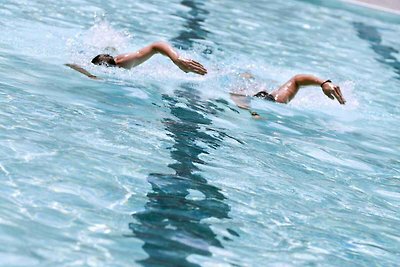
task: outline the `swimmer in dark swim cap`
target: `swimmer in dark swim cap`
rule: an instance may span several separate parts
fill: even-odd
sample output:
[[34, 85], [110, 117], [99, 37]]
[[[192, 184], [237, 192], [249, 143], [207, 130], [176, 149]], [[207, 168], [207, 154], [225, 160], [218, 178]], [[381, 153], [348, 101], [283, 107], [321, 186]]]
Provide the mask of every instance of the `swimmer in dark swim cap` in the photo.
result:
[[[339, 86], [334, 84], [331, 80], [325, 80], [312, 75], [303, 74], [299, 74], [294, 76], [290, 79], [284, 84], [278, 88], [274, 90], [269, 93], [263, 90], [258, 92], [251, 96], [263, 99], [274, 102], [283, 103], [285, 104], [290, 102], [295, 96], [299, 90], [301, 88], [305, 86], [320, 86], [324, 94], [331, 99], [334, 100], [336, 99], [340, 104], [344, 105], [346, 101], [343, 96]], [[231, 93], [231, 98], [236, 104], [240, 108], [244, 109], [249, 110], [252, 116], [259, 119], [259, 115], [257, 113], [250, 110], [250, 96], [245, 94], [237, 93]], [[245, 73], [240, 76], [246, 80], [251, 80], [255, 78], [249, 73]]]
[[[177, 66], [183, 71], [187, 73], [192, 72], [201, 75], [205, 75], [207, 72], [203, 65], [193, 60], [181, 57], [169, 44], [162, 42], [156, 42], [141, 49], [135, 52], [127, 53], [118, 55], [114, 57], [110, 55], [106, 54], [100, 54], [93, 58], [91, 61], [92, 64], [104, 66], [109, 67], [119, 67], [123, 68], [128, 69], [135, 67], [150, 59], [153, 55], [157, 54], [161, 54], [167, 57]], [[81, 67], [75, 64], [64, 64], [67, 66], [93, 79], [99, 79], [96, 76], [91, 74], [87, 71]]]

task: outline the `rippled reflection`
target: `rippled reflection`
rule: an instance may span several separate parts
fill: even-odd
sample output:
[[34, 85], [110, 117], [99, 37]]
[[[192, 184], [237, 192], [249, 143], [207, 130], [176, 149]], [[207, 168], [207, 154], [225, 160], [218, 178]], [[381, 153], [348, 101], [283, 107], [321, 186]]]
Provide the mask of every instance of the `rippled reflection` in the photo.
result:
[[201, 27], [204, 22], [206, 18], [209, 13], [204, 7], [204, 1], [184, 0], [180, 4], [187, 8], [190, 8], [190, 11], [186, 13], [178, 13], [177, 15], [185, 19], [185, 23], [183, 24], [184, 30], [180, 32], [178, 36], [170, 40], [175, 45], [184, 49], [188, 49], [192, 47], [193, 41], [198, 40], [204, 40], [209, 32]]
[[[182, 84], [179, 89], [175, 90], [173, 96], [164, 95], [163, 100], [167, 104], [174, 119], [165, 119], [163, 122], [168, 135], [174, 139], [170, 154], [175, 163], [168, 165], [175, 173], [171, 174], [153, 173], [149, 175], [148, 180], [152, 187], [152, 191], [147, 194], [148, 200], [143, 211], [133, 215], [136, 221], [129, 226], [136, 237], [144, 241], [143, 249], [148, 254], [148, 258], [138, 262], [145, 266], [199, 266], [187, 259], [191, 255], [211, 256], [210, 247], [223, 247], [210, 225], [203, 219], [214, 218], [223, 219], [228, 218], [230, 207], [224, 202], [225, 198], [218, 188], [209, 184], [199, 171], [198, 165], [207, 164], [199, 158], [201, 154], [208, 154], [207, 149], [216, 149], [227, 134], [210, 129], [211, 121], [202, 113], [214, 113], [221, 110], [214, 105], [201, 101], [194, 84]], [[186, 49], [191, 48], [194, 40], [203, 39], [207, 33], [201, 26], [208, 12], [201, 8], [203, 4], [196, 1], [181, 1], [182, 5], [190, 8], [188, 14], [181, 16], [186, 19], [185, 28], [172, 42]], [[186, 108], [175, 104], [185, 102]], [[230, 230], [232, 234], [237, 235], [234, 231]], [[208, 133], [212, 131], [212, 135]]]
[[[206, 179], [199, 174], [197, 164], [206, 164], [198, 157], [208, 152], [196, 143], [203, 142], [213, 149], [218, 147], [222, 137], [214, 137], [202, 131], [202, 126], [209, 125], [211, 121], [196, 111], [206, 108], [194, 93], [194, 87], [187, 85], [176, 91], [176, 97], [185, 99], [191, 109], [182, 108], [175, 105], [178, 101], [175, 97], [164, 96], [164, 100], [168, 103], [172, 114], [177, 118], [173, 120], [167, 118], [164, 122], [167, 131], [174, 140], [174, 144], [171, 148], [171, 157], [177, 162], [169, 165], [175, 172], [174, 174], [150, 174], [148, 180], [152, 187], [152, 191], [147, 196], [149, 200], [145, 207], [145, 211], [133, 215], [138, 223], [132, 223], [130, 227], [136, 236], [145, 242], [143, 248], [150, 257], [140, 262], [146, 266], [162, 265], [167, 266], [197, 266], [187, 261], [187, 257], [192, 254], [210, 256], [209, 246], [222, 247], [222, 245], [208, 223], [201, 221], [211, 217], [220, 219], [227, 218], [230, 208], [224, 201], [225, 197], [221, 193], [219, 188], [209, 184]], [[191, 190], [201, 193], [199, 198], [190, 196]]]
[[376, 59], [380, 62], [393, 68], [396, 74], [397, 74], [396, 78], [400, 80], [400, 63], [394, 54], [398, 54], [399, 51], [390, 46], [384, 45], [382, 43], [382, 37], [377, 28], [360, 22], [355, 22], [353, 24], [360, 38], [369, 42], [372, 49], [379, 57]]

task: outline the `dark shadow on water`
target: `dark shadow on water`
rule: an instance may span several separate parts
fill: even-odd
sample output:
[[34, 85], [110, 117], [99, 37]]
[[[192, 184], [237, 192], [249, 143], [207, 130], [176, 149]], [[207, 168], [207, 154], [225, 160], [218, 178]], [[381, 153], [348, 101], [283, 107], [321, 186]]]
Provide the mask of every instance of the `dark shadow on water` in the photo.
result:
[[204, 1], [188, 0], [181, 1], [181, 5], [187, 8], [190, 8], [189, 12], [185, 13], [178, 13], [177, 15], [185, 19], [183, 26], [186, 30], [181, 31], [178, 36], [171, 39], [171, 43], [172, 43], [176, 46], [181, 48], [185, 50], [192, 48], [194, 41], [199, 40], [204, 40], [209, 32], [202, 27], [204, 23], [209, 12], [204, 7]]
[[[207, 164], [198, 157], [202, 154], [208, 154], [207, 149], [216, 149], [222, 140], [222, 136], [213, 136], [204, 132], [204, 128], [212, 122], [198, 112], [204, 109], [206, 104], [201, 101], [194, 93], [195, 90], [192, 85], [183, 85], [181, 89], [175, 91], [175, 97], [164, 95], [163, 97], [176, 119], [165, 119], [163, 123], [168, 134], [175, 140], [170, 153], [175, 162], [168, 166], [176, 173], [170, 174], [153, 173], [149, 175], [148, 180], [152, 187], [152, 191], [147, 194], [148, 200], [144, 211], [132, 215], [137, 221], [129, 225], [135, 236], [145, 242], [143, 248], [150, 257], [139, 262], [145, 266], [198, 266], [186, 260], [189, 255], [211, 256], [209, 249], [212, 246], [222, 248], [222, 245], [208, 223], [201, 221], [208, 218], [227, 219], [230, 208], [224, 201], [226, 199], [217, 187], [210, 185], [207, 181], [199, 172], [198, 165]], [[179, 98], [184, 99], [190, 109], [175, 106]], [[189, 196], [191, 190], [197, 193], [196, 197]], [[207, 146], [198, 146], [199, 142]]]
[[381, 63], [391, 67], [397, 75], [396, 74], [396, 79], [400, 79], [400, 63], [394, 55], [399, 53], [399, 51], [390, 46], [384, 45], [382, 43], [382, 37], [377, 28], [366, 24], [361, 22], [354, 22], [353, 25], [357, 31], [359, 38], [369, 42], [371, 49], [379, 56], [375, 59]]
[[[223, 111], [214, 104], [201, 100], [195, 84], [185, 83], [175, 90], [173, 95], [163, 95], [163, 100], [169, 109], [173, 119], [169, 118], [163, 120], [166, 132], [173, 140], [173, 144], [170, 148], [170, 155], [174, 162], [167, 166], [171, 169], [171, 173], [150, 173], [147, 180], [151, 185], [152, 189], [147, 195], [148, 200], [143, 211], [133, 214], [134, 221], [129, 226], [135, 236], [144, 242], [143, 249], [149, 257], [137, 262], [144, 266], [199, 266], [187, 258], [192, 255], [211, 256], [210, 247], [224, 248], [219, 239], [205, 219], [229, 219], [230, 206], [224, 202], [225, 197], [216, 186], [211, 185], [201, 173], [199, 166], [208, 164], [199, 157], [219, 147], [222, 140], [229, 135], [212, 128], [212, 122], [206, 115]], [[170, 41], [186, 49], [193, 47], [193, 41], [204, 39], [207, 33], [201, 26], [208, 12], [202, 8], [204, 1], [191, 1], [185, 0], [180, 3], [191, 10], [181, 17], [185, 18], [184, 30], [175, 38]], [[235, 231], [228, 229], [229, 234], [233, 237], [238, 235]], [[225, 241], [231, 238], [221, 236]], [[187, 106], [176, 105], [184, 102]]]

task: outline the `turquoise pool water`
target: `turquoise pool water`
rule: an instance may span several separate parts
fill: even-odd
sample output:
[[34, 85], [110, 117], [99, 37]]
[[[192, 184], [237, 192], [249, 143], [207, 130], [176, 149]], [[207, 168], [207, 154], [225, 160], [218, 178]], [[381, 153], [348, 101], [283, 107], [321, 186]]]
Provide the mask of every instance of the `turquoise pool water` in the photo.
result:
[[[0, 266], [398, 266], [400, 259], [400, 139], [399, 135], [400, 37], [399, 17], [332, 1], [228, 1], [120, 1], [61, 0], [54, 2], [49, 1], [1, 0], [0, 8], [0, 184]], [[227, 94], [242, 84], [236, 75], [244, 70], [252, 72], [262, 86], [273, 88], [297, 73], [311, 73], [334, 80], [340, 85], [348, 101], [346, 106], [340, 106], [322, 95], [319, 88], [305, 88], [288, 106], [255, 100], [252, 107], [265, 119], [257, 121], [235, 107]], [[164, 58], [158, 57], [131, 71], [91, 67], [87, 62], [96, 53], [115, 48], [115, 53], [130, 51], [157, 40], [165, 40], [181, 48], [181, 53], [202, 62], [210, 71], [205, 77], [184, 74]], [[63, 63], [79, 63], [105, 79], [93, 81], [65, 67]]]

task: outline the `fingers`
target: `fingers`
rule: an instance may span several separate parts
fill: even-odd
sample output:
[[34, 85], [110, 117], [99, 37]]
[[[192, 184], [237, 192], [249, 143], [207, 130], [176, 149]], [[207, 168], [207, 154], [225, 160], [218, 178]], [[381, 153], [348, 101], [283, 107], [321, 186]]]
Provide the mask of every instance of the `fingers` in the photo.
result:
[[193, 68], [196, 72], [197, 73], [201, 74], [202, 75], [206, 74], [207, 72], [207, 70], [203, 67], [193, 67]]
[[336, 99], [339, 103], [343, 105], [346, 102], [340, 90], [340, 87], [338, 86], [330, 86], [329, 90], [328, 88], [323, 89], [324, 94], [332, 100], [334, 100]]
[[190, 62], [203, 73], [206, 74], [207, 72], [207, 71], [203, 65], [193, 60]]
[[203, 67], [199, 62], [192, 60], [191, 59], [191, 63], [199, 67]]
[[207, 74], [203, 71], [197, 69], [193, 69], [192, 72], [193, 72], [200, 75], [204, 75]]
[[200, 63], [194, 60], [190, 60], [191, 62], [192, 63], [198, 66], [202, 66]]
[[197, 68], [197, 69], [200, 73], [204, 75], [205, 74], [207, 74], [207, 70], [203, 67], [201, 68]]
[[197, 62], [192, 60], [189, 61], [189, 65], [188, 67], [191, 71], [201, 75], [205, 75], [207, 72], [207, 71], [204, 67], [204, 66]]
[[189, 69], [192, 72], [202, 75], [204, 75], [208, 72], [203, 68], [201, 68], [193, 66], [189, 66], [188, 70]]
[[204, 75], [207, 74], [207, 70], [203, 65], [196, 61], [189, 59], [181, 59], [182, 66], [181, 64], [180, 68], [186, 72], [193, 72], [200, 75]]
[[344, 104], [344, 101], [339, 88], [338, 86], [334, 86], [332, 92], [332, 93], [336, 99], [337, 99], [340, 104]]
[[324, 90], [324, 94], [331, 99], [334, 100], [334, 95], [333, 97], [332, 92], [325, 92]]
[[340, 104], [344, 104], [343, 103], [339, 94], [334, 90], [332, 93], [336, 99], [337, 99]]
[[345, 104], [346, 101], [343, 96], [339, 86], [335, 86], [334, 89], [334, 90], [338, 97], [336, 97], [340, 104]]

